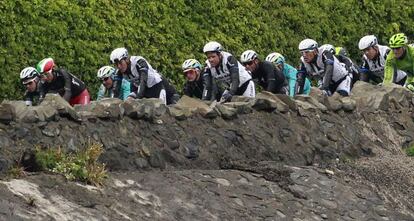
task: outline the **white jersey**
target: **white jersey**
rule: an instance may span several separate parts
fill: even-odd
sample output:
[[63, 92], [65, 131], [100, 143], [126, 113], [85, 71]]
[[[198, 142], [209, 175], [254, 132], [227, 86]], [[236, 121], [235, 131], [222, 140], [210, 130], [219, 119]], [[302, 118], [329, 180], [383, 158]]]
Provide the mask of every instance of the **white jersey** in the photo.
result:
[[391, 49], [389, 47], [380, 45], [377, 45], [379, 54], [374, 60], [369, 60], [365, 54], [363, 56], [363, 61], [362, 68], [366, 69], [374, 75], [376, 76], [383, 77], [384, 75], [384, 71], [385, 63], [387, 56]]
[[[215, 78], [229, 86], [231, 85], [231, 74], [228, 67], [235, 64], [231, 64], [228, 62], [229, 56], [234, 56], [227, 52], [221, 52], [222, 58], [222, 62], [218, 68], [213, 68], [208, 60], [206, 62], [208, 68], [209, 68], [212, 75]], [[250, 75], [242, 64], [238, 61], [237, 62], [239, 73], [239, 83], [238, 87], [239, 87], [251, 79], [251, 75]]]
[[[325, 57], [323, 48], [321, 46], [318, 50], [316, 64], [312, 63], [312, 64], [305, 62], [303, 56], [300, 58], [306, 69], [307, 74], [310, 78], [323, 79], [325, 70], [325, 63], [324, 63], [327, 58]], [[349, 75], [349, 74], [345, 66], [346, 65], [342, 63], [333, 55], [334, 60], [333, 63], [333, 68], [332, 81], [337, 82], [342, 79]]]
[[[146, 63], [148, 67], [147, 74], [148, 72], [147, 87], [150, 88], [158, 83], [162, 81], [161, 75], [154, 69], [152, 67], [146, 60], [146, 59], [140, 56], [132, 56], [130, 57], [131, 65], [131, 72], [134, 78], [140, 79], [139, 78], [139, 72], [141, 67], [137, 67], [137, 64], [139, 60], [144, 60]], [[141, 68], [145, 68], [146, 70], [146, 66]]]

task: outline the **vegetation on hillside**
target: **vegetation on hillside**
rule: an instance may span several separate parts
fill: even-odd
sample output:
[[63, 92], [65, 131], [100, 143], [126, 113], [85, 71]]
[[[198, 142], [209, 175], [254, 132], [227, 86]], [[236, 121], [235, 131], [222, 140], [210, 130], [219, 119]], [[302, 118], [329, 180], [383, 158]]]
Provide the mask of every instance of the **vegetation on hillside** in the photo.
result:
[[210, 40], [219, 41], [230, 52], [238, 57], [244, 50], [251, 49], [256, 50], [262, 58], [274, 51], [282, 52], [291, 64], [296, 65], [299, 57], [296, 46], [303, 38], [312, 38], [321, 43], [330, 43], [337, 46], [345, 46], [354, 58], [361, 56], [357, 48], [358, 39], [367, 34], [376, 34], [381, 44], [386, 44], [388, 37], [397, 32], [405, 32], [410, 38], [414, 32], [414, 1], [407, 0], [391, 1], [366, 0], [320, 1], [260, 0], [230, 1], [226, 0], [206, 1], [174, 0], [153, 1], [113, 0], [56, 0], [52, 1], [40, 0], [0, 1], [0, 33], [1, 37], [0, 58], [0, 99], [22, 99], [23, 89], [19, 81], [19, 73], [25, 66], [33, 66], [44, 57], [53, 57], [58, 66], [65, 68], [85, 81], [94, 99], [99, 83], [96, 77], [96, 72], [101, 66], [109, 64], [109, 54], [114, 48], [126, 46], [132, 55], [143, 55], [153, 66], [170, 79], [180, 89], [183, 82], [180, 66], [185, 59], [194, 58], [205, 61], [202, 51], [203, 45]]

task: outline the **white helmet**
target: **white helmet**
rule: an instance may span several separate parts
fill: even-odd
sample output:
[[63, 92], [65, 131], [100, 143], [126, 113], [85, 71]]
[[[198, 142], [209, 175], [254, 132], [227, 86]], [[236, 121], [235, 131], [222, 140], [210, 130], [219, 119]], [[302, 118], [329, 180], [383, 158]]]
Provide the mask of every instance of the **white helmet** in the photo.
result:
[[100, 68], [97, 73], [97, 77], [100, 79], [104, 79], [103, 78], [109, 77], [115, 73], [116, 69], [110, 66], [104, 66]]
[[252, 61], [258, 57], [256, 52], [252, 50], [248, 50], [244, 51], [241, 55], [240, 60], [241, 63], [246, 63]]
[[265, 60], [277, 65], [279, 64], [283, 64], [285, 62], [285, 58], [279, 53], [276, 52], [269, 54], [266, 58]]
[[33, 80], [40, 75], [34, 67], [25, 67], [20, 73], [20, 79], [23, 84], [27, 83]]
[[223, 49], [221, 44], [215, 41], [210, 41], [212, 42], [209, 42], [204, 46], [203, 51], [204, 53], [209, 52], [221, 52]]
[[320, 47], [322, 50], [323, 51], [328, 51], [332, 53], [334, 56], [335, 54], [335, 49], [333, 45], [329, 44], [325, 44]]
[[363, 50], [370, 47], [377, 45], [378, 43], [376, 36], [372, 35], [369, 35], [362, 37], [360, 40], [358, 45], [360, 50]]
[[186, 59], [182, 65], [182, 69], [185, 73], [188, 70], [193, 69], [197, 69], [201, 70], [202, 68], [202, 64], [201, 66], [200, 62], [195, 59], [187, 59], [187, 61]]
[[111, 63], [117, 63], [123, 59], [129, 58], [128, 57], [128, 52], [126, 48], [117, 48], [111, 52], [110, 59]]
[[315, 40], [311, 39], [305, 39], [301, 41], [298, 48], [300, 51], [305, 50], [310, 50], [318, 48], [318, 44]]

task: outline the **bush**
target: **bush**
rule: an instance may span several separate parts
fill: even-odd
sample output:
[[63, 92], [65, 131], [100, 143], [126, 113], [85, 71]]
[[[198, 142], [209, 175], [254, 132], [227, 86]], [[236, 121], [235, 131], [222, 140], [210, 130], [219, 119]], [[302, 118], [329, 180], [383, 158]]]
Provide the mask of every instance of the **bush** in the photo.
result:
[[399, 1], [399, 7], [394, 6], [392, 1], [386, 2], [370, 0], [318, 1], [263, 0], [229, 1], [225, 0], [207, 1], [174, 0], [154, 1], [110, 0], [74, 0], [38, 1], [17, 0], [0, 2], [0, 32], [1, 37], [0, 57], [1, 74], [0, 85], [0, 99], [21, 99], [23, 94], [23, 89], [18, 80], [18, 74], [25, 66], [33, 66], [44, 57], [53, 57], [58, 65], [67, 69], [86, 83], [92, 95], [96, 94], [99, 83], [96, 77], [96, 72], [100, 67], [109, 63], [109, 54], [114, 48], [126, 46], [132, 55], [142, 55], [157, 69], [169, 78], [180, 90], [184, 80], [179, 66], [185, 59], [194, 58], [204, 62], [205, 57], [202, 53], [202, 47], [208, 40], [216, 40], [222, 43], [226, 50], [238, 57], [244, 50], [253, 49], [257, 51], [262, 59], [268, 54], [274, 51], [282, 52], [290, 63], [297, 65], [299, 56], [297, 49], [298, 43], [305, 38], [313, 38], [320, 43], [330, 43], [336, 46], [345, 46], [355, 59], [361, 56], [357, 48], [358, 39], [367, 34], [376, 34], [382, 44], [386, 44], [389, 37], [394, 33], [400, 31], [412, 36], [414, 24], [414, 1], [406, 0]]
[[411, 156], [410, 157], [414, 156], [414, 146], [412, 146], [408, 148], [407, 147], [406, 152], [407, 156]]
[[64, 175], [68, 180], [74, 180], [88, 183], [97, 186], [101, 185], [106, 175], [105, 165], [97, 162], [97, 161], [103, 150], [102, 148], [102, 144], [93, 143], [91, 144], [83, 150], [74, 154], [67, 154], [62, 152], [61, 148], [47, 148], [45, 149], [37, 146], [35, 156], [37, 164], [44, 170], [45, 170]]

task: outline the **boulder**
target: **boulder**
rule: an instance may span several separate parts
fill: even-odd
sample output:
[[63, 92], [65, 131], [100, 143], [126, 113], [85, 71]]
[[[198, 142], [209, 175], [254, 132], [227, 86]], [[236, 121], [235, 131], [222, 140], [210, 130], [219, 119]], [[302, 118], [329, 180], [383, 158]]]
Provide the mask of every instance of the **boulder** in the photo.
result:
[[153, 120], [160, 117], [164, 114], [166, 113], [167, 109], [166, 105], [159, 99], [157, 98], [145, 98], [141, 99], [127, 100], [120, 105], [123, 109], [126, 116], [137, 119], [142, 119]]
[[106, 119], [121, 119], [124, 114], [124, 110], [122, 106], [123, 101], [117, 98], [106, 98], [99, 101], [95, 102], [92, 108], [92, 112], [99, 118]]
[[200, 99], [192, 98], [184, 95], [174, 106], [175, 107], [179, 110], [187, 117], [193, 114], [199, 114], [207, 118], [213, 118], [218, 116], [218, 114], [214, 109], [214, 103], [212, 103], [212, 107], [211, 107]]
[[260, 92], [262, 93], [257, 94], [255, 98], [252, 102], [252, 107], [258, 111], [262, 110], [271, 112], [272, 111], [277, 110], [283, 113], [287, 112], [289, 109], [288, 105], [286, 104], [274, 94], [266, 91]]
[[351, 98], [355, 99], [357, 108], [362, 111], [373, 112], [379, 110], [387, 110], [391, 107], [398, 109], [402, 107], [409, 107], [410, 103], [413, 98], [412, 92], [405, 88], [396, 84], [386, 85], [378, 86], [380, 85], [374, 85], [361, 81], [357, 81], [354, 85], [352, 92]]
[[217, 104], [215, 107], [220, 114], [220, 116], [224, 119], [233, 119], [237, 117], [237, 109], [229, 106], [227, 106], [223, 104]]
[[81, 121], [82, 119], [81, 117], [71, 105], [59, 95], [58, 94], [54, 94], [48, 93], [50, 94], [46, 94], [46, 96], [43, 101], [38, 105], [40, 106], [47, 107], [51, 107], [55, 109], [61, 116], [68, 116], [72, 119], [76, 121]]
[[253, 111], [251, 103], [247, 102], [235, 102], [231, 101], [233, 102], [224, 103], [224, 105], [233, 108], [235, 108], [237, 112], [237, 114], [248, 114], [253, 112]]

